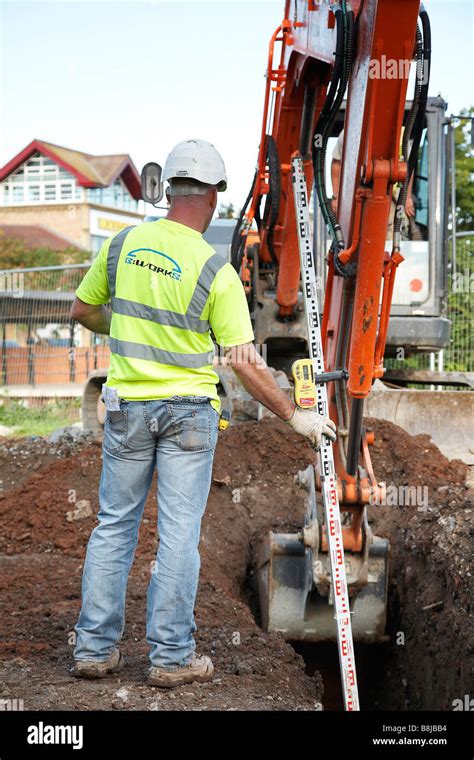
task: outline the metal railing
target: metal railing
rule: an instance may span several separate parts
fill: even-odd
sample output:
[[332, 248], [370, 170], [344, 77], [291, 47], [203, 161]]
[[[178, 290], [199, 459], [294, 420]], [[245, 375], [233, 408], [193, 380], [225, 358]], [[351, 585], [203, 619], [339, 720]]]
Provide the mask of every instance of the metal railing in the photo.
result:
[[[76, 290], [90, 263], [6, 270], [0, 272], [0, 386], [45, 386], [83, 383], [91, 371], [108, 367], [109, 351], [106, 338], [92, 333], [69, 320], [69, 312]], [[456, 271], [448, 276], [447, 316], [452, 322], [450, 345], [437, 355], [428, 353], [414, 355], [401, 362], [395, 359], [386, 359], [386, 366], [395, 369], [429, 369], [433, 370], [474, 372], [474, 268], [472, 262], [474, 251], [474, 233], [462, 233], [457, 234]]]
[[[449, 345], [437, 353], [422, 353], [413, 355], [402, 361], [393, 358], [385, 359], [385, 366], [392, 369], [430, 370], [436, 372], [464, 372], [474, 373], [474, 231], [456, 233], [456, 261], [450, 256], [450, 269], [447, 280], [446, 316], [451, 322], [451, 332]], [[453, 262], [456, 266], [456, 270], [452, 271]]]
[[447, 316], [452, 322], [450, 347], [444, 351], [444, 366], [446, 370], [461, 370], [474, 372], [474, 267], [473, 263], [474, 255], [474, 232], [457, 232], [456, 270], [448, 277], [448, 291]]
[[108, 366], [109, 352], [104, 337], [95, 335], [69, 320], [69, 313], [75, 292], [90, 263], [6, 270], [0, 272], [0, 384], [4, 386], [50, 386], [84, 382], [91, 370]]

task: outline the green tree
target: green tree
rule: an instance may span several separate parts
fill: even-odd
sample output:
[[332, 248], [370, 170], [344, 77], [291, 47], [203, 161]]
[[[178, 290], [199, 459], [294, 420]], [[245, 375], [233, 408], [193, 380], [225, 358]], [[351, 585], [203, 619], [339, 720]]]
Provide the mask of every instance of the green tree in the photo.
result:
[[446, 351], [445, 360], [445, 369], [455, 371], [474, 371], [474, 319], [473, 315], [474, 271], [473, 263], [474, 239], [474, 238], [461, 238], [457, 239], [456, 264], [456, 273], [449, 276], [448, 293], [448, 316], [452, 323], [451, 330], [450, 345]]
[[455, 132], [456, 158], [456, 225], [458, 231], [469, 231], [474, 229], [474, 194], [472, 188], [474, 180], [474, 151], [471, 143], [473, 126], [471, 120], [474, 116], [474, 107], [462, 110], [460, 115], [467, 118], [457, 121]]
[[[448, 287], [448, 316], [452, 322], [450, 344], [445, 353], [445, 366], [447, 370], [474, 371], [474, 333], [473, 312], [474, 270], [473, 266], [474, 236], [457, 237], [456, 248], [456, 273], [450, 273]], [[471, 120], [474, 116], [474, 107], [461, 110], [460, 116], [466, 117], [455, 121], [456, 199], [456, 232], [468, 232], [474, 230], [474, 194], [472, 190], [474, 179], [474, 151], [472, 145], [472, 131], [474, 127]], [[452, 247], [452, 238], [448, 244]]]
[[232, 219], [235, 218], [234, 215], [235, 209], [233, 203], [227, 204], [229, 205], [221, 204], [218, 210], [218, 218]]
[[23, 241], [14, 237], [6, 237], [0, 229], [0, 269], [4, 270], [9, 269], [64, 265], [80, 263], [90, 260], [91, 253], [72, 247], [62, 251], [57, 251], [42, 247], [41, 248], [29, 249], [25, 248]]
[[[36, 267], [48, 267], [82, 263], [91, 260], [92, 255], [88, 252], [71, 247], [63, 251], [56, 251], [46, 248], [26, 249], [22, 240], [12, 237], [7, 237], [0, 231], [0, 270], [21, 269]], [[49, 271], [30, 273], [28, 282], [30, 289], [39, 290], [59, 290], [64, 289], [69, 290], [72, 286], [77, 287], [84, 274], [84, 269]]]

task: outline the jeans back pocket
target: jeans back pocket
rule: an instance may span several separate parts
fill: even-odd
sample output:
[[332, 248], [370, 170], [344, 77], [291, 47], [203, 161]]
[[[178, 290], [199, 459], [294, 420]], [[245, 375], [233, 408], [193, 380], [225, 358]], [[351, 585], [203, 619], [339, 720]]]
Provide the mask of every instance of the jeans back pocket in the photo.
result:
[[210, 403], [193, 403], [169, 402], [168, 407], [169, 413], [175, 430], [176, 440], [180, 448], [186, 451], [202, 451], [211, 449], [215, 443], [213, 441], [210, 408]]
[[119, 411], [113, 411], [107, 410], [104, 429], [104, 436], [103, 445], [104, 449], [110, 453], [116, 453], [125, 447], [127, 438], [128, 420], [128, 413], [126, 408], [123, 408]]

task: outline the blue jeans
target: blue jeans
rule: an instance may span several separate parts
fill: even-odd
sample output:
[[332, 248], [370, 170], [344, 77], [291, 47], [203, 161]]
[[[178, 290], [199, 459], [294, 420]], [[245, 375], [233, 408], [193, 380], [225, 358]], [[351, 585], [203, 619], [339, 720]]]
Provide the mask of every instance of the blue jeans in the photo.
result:
[[153, 666], [174, 669], [187, 664], [192, 660], [195, 644], [193, 635], [195, 631], [194, 607], [198, 584], [200, 561], [198, 549], [201, 523], [210, 489], [214, 451], [217, 440], [219, 415], [206, 397], [175, 397], [170, 399], [147, 401], [120, 401], [120, 411], [107, 411], [103, 445], [103, 465], [99, 494], [98, 524], [92, 532], [87, 549], [82, 582], [82, 607], [76, 628], [77, 638], [73, 657], [77, 660], [105, 661], [111, 654], [124, 631], [127, 582], [137, 543], [140, 524], [155, 466], [158, 474], [158, 519], [159, 547], [148, 589], [147, 604], [147, 640], [151, 647], [150, 658]]

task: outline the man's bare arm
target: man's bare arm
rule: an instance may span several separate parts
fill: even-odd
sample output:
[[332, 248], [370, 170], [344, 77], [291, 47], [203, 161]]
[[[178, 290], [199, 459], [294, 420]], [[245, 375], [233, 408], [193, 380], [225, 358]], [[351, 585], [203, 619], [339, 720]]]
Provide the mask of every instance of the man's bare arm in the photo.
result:
[[408, 217], [415, 217], [416, 213], [413, 196], [412, 194], [414, 179], [414, 171], [411, 176], [407, 190], [407, 195], [405, 205], [405, 212]]
[[332, 208], [335, 213], [337, 209], [337, 202], [339, 194], [340, 183], [341, 165], [341, 160], [333, 159], [331, 163], [331, 178], [333, 194], [334, 198], [332, 201]]
[[242, 345], [225, 349], [225, 356], [228, 363], [232, 368], [244, 387], [250, 395], [283, 420], [288, 421], [292, 416], [296, 405], [288, 397], [279, 386], [262, 357], [257, 352], [253, 343]]
[[321, 444], [322, 434], [332, 441], [336, 441], [336, 426], [329, 418], [319, 414], [315, 411], [300, 409], [286, 395], [278, 385], [263, 359], [257, 352], [253, 344], [249, 343], [241, 346], [226, 348], [225, 353], [226, 359], [249, 394], [263, 405], [290, 425], [293, 430], [309, 439], [314, 448], [318, 449]]
[[110, 330], [111, 314], [110, 310], [104, 305], [93, 305], [85, 303], [76, 297], [72, 305], [70, 312], [70, 318], [77, 321], [92, 332], [108, 335]]

